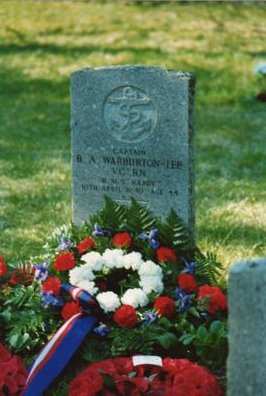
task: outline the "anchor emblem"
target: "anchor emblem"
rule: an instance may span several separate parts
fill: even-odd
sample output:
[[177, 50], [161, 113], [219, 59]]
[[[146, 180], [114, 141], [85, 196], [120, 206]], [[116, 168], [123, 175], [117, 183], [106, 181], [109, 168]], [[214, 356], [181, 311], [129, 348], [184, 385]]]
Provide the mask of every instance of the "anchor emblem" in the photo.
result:
[[141, 140], [151, 133], [155, 126], [157, 119], [157, 112], [154, 105], [151, 100], [143, 91], [138, 88], [127, 86], [125, 87], [121, 87], [111, 92], [108, 96], [104, 106], [104, 116], [107, 127], [115, 138], [122, 141], [133, 142]]

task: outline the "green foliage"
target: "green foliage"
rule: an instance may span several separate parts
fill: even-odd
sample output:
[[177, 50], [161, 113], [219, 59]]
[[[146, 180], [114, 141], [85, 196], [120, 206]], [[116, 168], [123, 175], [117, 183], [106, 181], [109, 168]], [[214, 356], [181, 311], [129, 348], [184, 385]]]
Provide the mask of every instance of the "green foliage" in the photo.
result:
[[197, 263], [197, 276], [201, 281], [202, 283], [215, 284], [219, 283], [220, 277], [221, 279], [222, 263], [218, 262], [217, 258], [215, 254], [211, 252], [207, 252], [205, 255], [197, 249], [195, 255], [195, 259]]
[[178, 343], [178, 339], [176, 335], [170, 332], [167, 332], [162, 334], [157, 337], [157, 340], [162, 347], [166, 350], [168, 350], [173, 347], [177, 345]]
[[27, 287], [19, 285], [15, 287], [10, 289], [10, 295], [7, 295], [4, 301], [4, 306], [11, 306], [18, 309], [25, 308], [31, 308], [34, 306], [40, 305], [40, 290], [39, 285], [35, 284], [34, 284]]
[[159, 331], [152, 325], [139, 328], [134, 328], [129, 330], [120, 328], [113, 328], [110, 335], [111, 343], [111, 349], [110, 349], [112, 357], [124, 356], [138, 354], [152, 354], [155, 344], [158, 343], [158, 338], [160, 335]]
[[153, 228], [156, 224], [156, 220], [149, 210], [144, 207], [140, 204], [132, 197], [130, 206], [127, 206], [119, 204], [106, 195], [105, 198], [105, 206], [97, 214], [90, 216], [90, 225], [87, 227], [92, 230], [94, 228], [94, 224], [97, 223], [102, 227], [109, 230], [113, 233], [122, 230], [127, 230], [136, 235], [144, 231], [148, 231]]
[[109, 357], [110, 353], [110, 346], [108, 342], [105, 338], [99, 339], [100, 338], [95, 336], [91, 336], [85, 340], [82, 344], [81, 349], [80, 347], [79, 353], [84, 360], [89, 363], [93, 363], [94, 362], [103, 360], [108, 357]]
[[47, 340], [46, 328], [50, 327], [50, 332], [55, 328], [55, 324], [52, 318], [48, 318], [45, 322], [45, 316], [41, 306], [41, 300], [39, 286], [40, 285], [34, 284], [27, 287], [20, 285], [9, 289], [9, 294], [2, 297], [2, 309], [0, 310], [1, 326], [2, 330], [1, 334], [5, 335], [5, 341], [10, 350], [17, 353], [24, 353], [25, 356], [34, 354]]
[[[178, 252], [182, 252], [187, 251], [191, 244], [187, 227], [184, 222], [176, 213], [172, 208], [165, 222], [163, 223], [157, 219], [149, 210], [139, 203], [132, 197], [131, 200], [131, 205], [128, 207], [117, 203], [109, 197], [105, 197], [105, 206], [96, 214], [91, 217], [88, 229], [92, 230], [95, 223], [114, 233], [122, 230], [126, 230], [136, 237], [142, 232], [148, 232], [152, 229], [157, 227], [159, 232], [159, 239], [162, 243], [164, 245], [172, 247]], [[143, 245], [142, 241], [138, 241], [138, 243]]]
[[198, 327], [189, 326], [190, 331], [183, 334], [179, 337], [179, 341], [180, 341], [186, 346], [191, 345], [195, 348], [196, 354], [199, 359], [199, 363], [204, 365], [208, 367], [212, 370], [222, 369], [220, 367], [224, 367], [227, 355], [228, 349], [227, 340], [228, 326], [226, 322], [217, 320], [210, 323], [209, 327], [203, 324]]
[[110, 357], [130, 356], [136, 354], [158, 354], [162, 356], [166, 356], [185, 357], [196, 361], [210, 369], [223, 374], [227, 355], [227, 324], [225, 319], [204, 322], [198, 315], [193, 322], [189, 313], [177, 318], [176, 324], [164, 317], [149, 325], [127, 329], [116, 327], [112, 327], [111, 331], [107, 337], [100, 338], [95, 336], [90, 336], [84, 341], [79, 353], [82, 358], [88, 362], [100, 361], [105, 358]]
[[128, 210], [126, 221], [126, 228], [137, 234], [138, 234], [144, 231], [149, 231], [156, 226], [156, 221], [154, 217], [149, 210], [144, 207], [140, 204], [133, 198], [131, 200], [131, 204]]
[[47, 240], [44, 246], [43, 246], [47, 253], [54, 253], [55, 249], [56, 249], [60, 242], [61, 238], [65, 238], [69, 241], [71, 242], [74, 238], [74, 232], [73, 232], [75, 228], [70, 225], [65, 224], [63, 225], [55, 228], [51, 234], [47, 238]]
[[162, 355], [167, 356], [173, 347], [174, 348], [178, 345], [179, 341], [173, 325], [167, 318], [160, 318], [157, 322], [145, 326], [137, 327], [131, 329], [113, 328], [108, 338], [111, 340], [111, 356], [114, 357], [138, 354], [152, 354], [156, 350]]
[[172, 208], [166, 220], [166, 224], [162, 224], [158, 227], [159, 229], [160, 239], [164, 245], [174, 247], [178, 252], [182, 252], [191, 248], [191, 243], [188, 231], [186, 226], [184, 222], [176, 213]]
[[95, 223], [99, 223], [100, 226], [103, 226], [108, 229], [114, 232], [114, 231], [119, 230], [120, 227], [123, 226], [124, 222], [125, 222], [126, 210], [125, 206], [119, 204], [107, 196], [105, 196], [105, 204], [104, 208], [100, 210], [97, 214], [98, 215], [92, 215], [90, 219], [90, 222], [93, 229], [93, 227]]

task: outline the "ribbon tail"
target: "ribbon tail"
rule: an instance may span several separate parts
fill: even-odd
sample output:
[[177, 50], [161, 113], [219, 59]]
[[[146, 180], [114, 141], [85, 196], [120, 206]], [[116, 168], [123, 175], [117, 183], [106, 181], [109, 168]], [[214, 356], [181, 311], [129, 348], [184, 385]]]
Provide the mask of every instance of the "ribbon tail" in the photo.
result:
[[97, 320], [96, 316], [90, 315], [90, 316], [79, 313], [71, 317], [57, 332], [38, 356], [29, 374], [22, 396], [41, 396], [43, 393], [49, 386], [52, 382], [62, 371], [76, 351], [85, 337], [92, 329]]

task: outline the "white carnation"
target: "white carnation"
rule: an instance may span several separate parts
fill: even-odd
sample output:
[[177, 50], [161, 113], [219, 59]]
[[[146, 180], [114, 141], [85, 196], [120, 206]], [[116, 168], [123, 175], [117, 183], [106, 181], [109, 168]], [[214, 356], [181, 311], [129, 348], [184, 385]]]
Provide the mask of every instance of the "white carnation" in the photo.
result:
[[142, 277], [141, 276], [140, 285], [145, 293], [149, 294], [150, 293], [153, 291], [160, 293], [162, 292], [164, 288], [162, 280], [160, 277], [146, 276]]
[[139, 307], [143, 307], [148, 304], [149, 301], [146, 294], [144, 293], [142, 289], [136, 288], [132, 289], [127, 290], [121, 299], [122, 303], [124, 304], [133, 306], [135, 308]]
[[138, 252], [131, 252], [131, 253], [124, 255], [123, 260], [124, 258], [124, 265], [125, 269], [127, 269], [138, 270], [139, 268], [143, 263], [142, 257], [140, 253]]
[[150, 260], [146, 262], [145, 262], [140, 266], [139, 271], [140, 276], [149, 276], [149, 277], [153, 276], [157, 276], [162, 277], [162, 270], [160, 266], [158, 265], [157, 265]]
[[123, 257], [123, 251], [120, 249], [106, 249], [106, 251], [104, 252], [102, 257], [104, 261], [104, 266], [111, 269], [116, 268], [123, 268], [124, 264]]
[[69, 280], [71, 284], [77, 286], [80, 282], [84, 280], [91, 281], [95, 279], [95, 277], [91, 270], [87, 264], [84, 264], [69, 271]]
[[120, 306], [120, 302], [118, 296], [118, 295], [113, 292], [109, 291], [110, 292], [105, 292], [99, 293], [96, 297], [97, 301], [98, 301], [100, 306], [104, 311], [106, 313], [113, 312]]
[[102, 257], [100, 253], [96, 252], [92, 251], [94, 252], [89, 252], [81, 257], [81, 260], [85, 262], [92, 270], [97, 271], [101, 271], [104, 264], [103, 258]]
[[95, 282], [86, 280], [81, 280], [83, 281], [79, 282], [77, 286], [80, 288], [85, 290], [92, 295], [96, 294], [99, 288], [95, 287]]

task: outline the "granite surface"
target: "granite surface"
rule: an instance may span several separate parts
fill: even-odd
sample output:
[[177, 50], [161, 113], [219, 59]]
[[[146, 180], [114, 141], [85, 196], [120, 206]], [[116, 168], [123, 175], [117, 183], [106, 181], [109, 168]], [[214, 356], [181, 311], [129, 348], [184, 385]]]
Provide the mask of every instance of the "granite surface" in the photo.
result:
[[71, 85], [72, 169], [73, 191], [73, 222], [79, 226], [92, 214], [103, 206], [103, 198], [106, 194], [118, 202], [127, 203], [132, 196], [152, 210], [156, 215], [165, 217], [172, 206], [188, 225], [193, 235], [194, 229], [194, 160], [193, 154], [194, 112], [194, 77], [190, 73], [166, 70], [154, 67], [132, 66], [106, 67], [96, 69], [81, 69], [72, 74]]
[[228, 391], [227, 396], [266, 396], [265, 378], [266, 354], [266, 258], [256, 259], [252, 261], [240, 262], [234, 265], [229, 274], [229, 353], [227, 373], [228, 381]]

